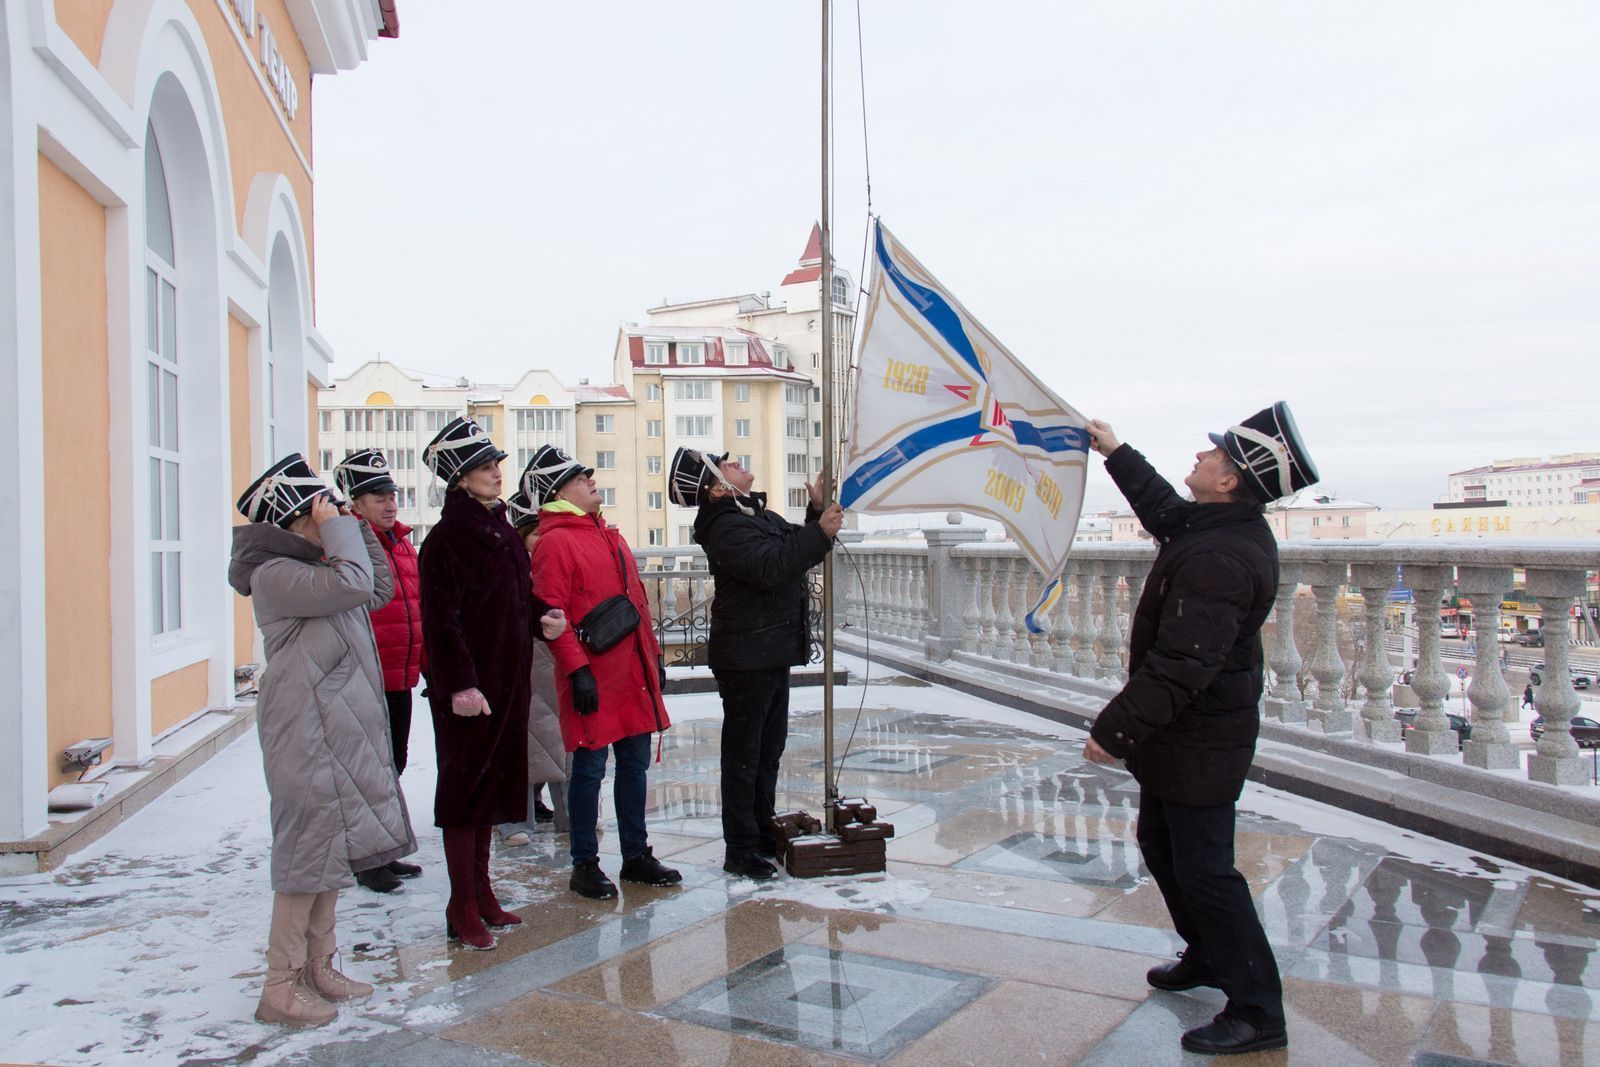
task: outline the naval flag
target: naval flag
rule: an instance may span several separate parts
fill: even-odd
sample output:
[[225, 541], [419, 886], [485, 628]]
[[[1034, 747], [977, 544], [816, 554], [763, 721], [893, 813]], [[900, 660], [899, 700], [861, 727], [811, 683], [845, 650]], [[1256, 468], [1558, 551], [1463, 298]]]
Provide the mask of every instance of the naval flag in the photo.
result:
[[998, 519], [1049, 583], [1026, 623], [1038, 633], [1042, 617], [1062, 594], [1061, 575], [1081, 510], [1089, 439], [1085, 418], [1037, 379], [954, 298], [879, 222], [876, 227], [870, 294], [858, 354], [848, 454], [841, 473], [839, 498], [842, 506], [867, 511], [921, 511], [949, 508]]

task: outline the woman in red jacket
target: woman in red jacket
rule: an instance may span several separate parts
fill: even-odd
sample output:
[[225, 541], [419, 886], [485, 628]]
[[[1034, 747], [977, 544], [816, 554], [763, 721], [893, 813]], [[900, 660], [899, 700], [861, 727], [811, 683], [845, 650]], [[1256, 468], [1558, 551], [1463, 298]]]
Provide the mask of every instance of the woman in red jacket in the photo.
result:
[[564, 612], [575, 626], [604, 601], [624, 594], [638, 613], [639, 623], [619, 642], [601, 651], [582, 641], [570, 629], [549, 643], [556, 660], [556, 683], [564, 746], [574, 756], [567, 790], [573, 872], [568, 887], [584, 896], [599, 899], [614, 897], [618, 890], [599, 868], [597, 830], [600, 789], [610, 748], [616, 755], [614, 797], [623, 862], [619, 873], [622, 880], [660, 886], [681, 882], [681, 874], [656, 860], [648, 843], [644, 812], [651, 732], [663, 731], [670, 725], [661, 693], [664, 671], [645, 593], [630, 550], [616, 529], [607, 525], [599, 515], [600, 495], [588, 470], [554, 446], [543, 446], [535, 455], [524, 475], [523, 491], [540, 506], [539, 535], [531, 558], [535, 595]]
[[[352, 452], [333, 470], [336, 484], [350, 502], [351, 510], [374, 530], [377, 542], [384, 549], [394, 588], [392, 599], [370, 614], [381, 667], [384, 692], [390, 723], [393, 755], [397, 776], [407, 766], [408, 740], [412, 714], [412, 691], [417, 685], [423, 660], [422, 627], [417, 555], [409, 539], [411, 528], [397, 520], [397, 490], [388, 461], [381, 450], [374, 448]], [[401, 887], [400, 879], [419, 876], [422, 867], [395, 859], [384, 866], [356, 873], [357, 883], [376, 892], [389, 893]]]

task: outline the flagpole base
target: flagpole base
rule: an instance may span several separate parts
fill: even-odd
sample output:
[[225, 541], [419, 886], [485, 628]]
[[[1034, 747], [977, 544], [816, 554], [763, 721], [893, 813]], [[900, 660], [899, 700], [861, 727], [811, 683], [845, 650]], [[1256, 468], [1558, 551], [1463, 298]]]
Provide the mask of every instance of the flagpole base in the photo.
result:
[[877, 819], [877, 810], [862, 797], [837, 801], [827, 813], [834, 826], [833, 832], [825, 832], [821, 821], [801, 809], [780, 813], [772, 818], [778, 855], [788, 873], [797, 879], [882, 872], [886, 870], [886, 841], [894, 835], [894, 825]]

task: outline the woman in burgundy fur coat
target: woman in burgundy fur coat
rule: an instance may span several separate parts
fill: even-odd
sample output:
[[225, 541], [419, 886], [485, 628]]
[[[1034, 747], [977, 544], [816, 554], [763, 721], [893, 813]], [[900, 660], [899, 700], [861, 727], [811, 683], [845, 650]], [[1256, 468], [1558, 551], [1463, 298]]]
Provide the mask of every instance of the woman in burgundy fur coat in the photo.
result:
[[451, 891], [446, 911], [447, 933], [473, 949], [491, 949], [496, 942], [487, 929], [518, 925], [522, 919], [501, 907], [489, 882], [488, 865], [493, 825], [527, 819], [527, 723], [533, 634], [552, 639], [565, 631], [565, 617], [532, 594], [529, 556], [505, 517], [499, 463], [505, 456], [470, 418], [457, 418], [424, 451], [425, 462], [449, 487], [440, 520], [424, 541], [419, 562], [428, 695], [435, 731], [438, 771], [434, 821], [442, 830]]

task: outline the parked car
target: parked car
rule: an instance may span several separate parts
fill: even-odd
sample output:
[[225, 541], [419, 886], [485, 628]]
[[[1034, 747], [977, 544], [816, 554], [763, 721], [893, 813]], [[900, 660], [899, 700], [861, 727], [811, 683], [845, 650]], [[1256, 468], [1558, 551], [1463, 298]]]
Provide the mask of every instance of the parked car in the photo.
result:
[[[1456, 732], [1458, 739], [1458, 750], [1464, 747], [1465, 741], [1470, 739], [1472, 734], [1472, 725], [1466, 717], [1453, 713], [1446, 713], [1451, 729]], [[1415, 727], [1415, 721], [1420, 709], [1414, 708], [1401, 708], [1394, 711], [1394, 718], [1401, 723], [1402, 731], [1409, 731]]]
[[[1571, 721], [1571, 734], [1575, 742], [1582, 748], [1600, 748], [1600, 722], [1581, 716], [1575, 716]], [[1545, 729], [1544, 718], [1540, 716], [1533, 719], [1530, 725], [1530, 735], [1535, 741], [1539, 740]]]
[[1511, 641], [1518, 646], [1541, 648], [1545, 646], [1541, 630], [1530, 630], [1526, 632], [1515, 634]]
[[[1574, 689], [1581, 690], [1589, 690], [1595, 683], [1595, 679], [1578, 671], [1575, 667], [1569, 666], [1569, 672]], [[1544, 663], [1540, 663], [1529, 669], [1529, 680], [1535, 686], [1542, 685], [1542, 677], [1547, 667]]]

